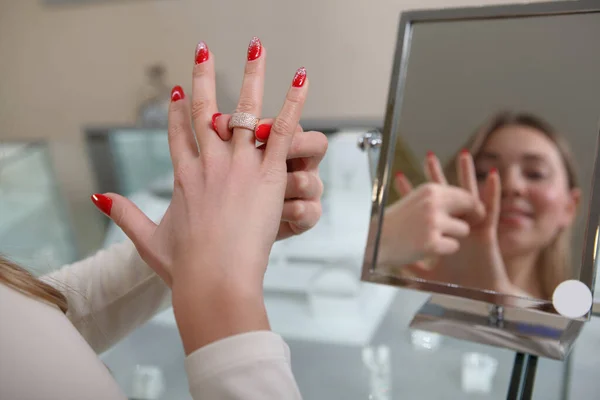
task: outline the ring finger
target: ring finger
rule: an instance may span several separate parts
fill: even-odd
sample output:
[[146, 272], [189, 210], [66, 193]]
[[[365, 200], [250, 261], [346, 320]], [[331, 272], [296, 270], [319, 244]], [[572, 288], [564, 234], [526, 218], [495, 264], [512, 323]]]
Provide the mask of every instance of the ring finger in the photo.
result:
[[[249, 113], [259, 118], [262, 107], [262, 100], [264, 88], [265, 62], [266, 52], [258, 38], [254, 37], [249, 44], [247, 54], [247, 59], [242, 86], [236, 112]], [[233, 129], [233, 133], [232, 142], [234, 147], [234, 151], [238, 151], [255, 147], [255, 135], [254, 130], [238, 127]]]

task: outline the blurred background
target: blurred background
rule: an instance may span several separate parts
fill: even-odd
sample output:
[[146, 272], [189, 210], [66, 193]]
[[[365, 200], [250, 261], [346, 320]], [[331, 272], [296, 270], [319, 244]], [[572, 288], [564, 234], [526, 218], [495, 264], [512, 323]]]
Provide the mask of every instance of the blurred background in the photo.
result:
[[[126, 194], [151, 216], [160, 216], [168, 204], [171, 169], [166, 139], [164, 104], [172, 86], [179, 83], [189, 93], [196, 42], [204, 39], [216, 58], [219, 111], [231, 112], [236, 106], [248, 42], [258, 35], [269, 53], [263, 116], [275, 116], [296, 68], [306, 66], [312, 84], [304, 113], [303, 128], [322, 130], [330, 136], [330, 150], [320, 171], [325, 184], [323, 219], [311, 233], [276, 246], [265, 285], [267, 305], [274, 329], [287, 339], [292, 349], [294, 370], [305, 399], [505, 399], [515, 353], [408, 329], [408, 323], [427, 296], [420, 293], [361, 283], [359, 277], [370, 209], [370, 187], [367, 157], [355, 146], [359, 135], [369, 129], [382, 127], [400, 13], [407, 9], [501, 4], [515, 1], [449, 0], [355, 0], [255, 1], [129, 0], [0, 0], [0, 251], [41, 275], [83, 257], [124, 238], [95, 208], [89, 199], [91, 193], [111, 190]], [[169, 309], [101, 356], [131, 399], [188, 399], [181, 344]], [[541, 359], [534, 396], [541, 400], [591, 398], [600, 388], [596, 375], [599, 362], [600, 322], [592, 318], [567, 363]]]

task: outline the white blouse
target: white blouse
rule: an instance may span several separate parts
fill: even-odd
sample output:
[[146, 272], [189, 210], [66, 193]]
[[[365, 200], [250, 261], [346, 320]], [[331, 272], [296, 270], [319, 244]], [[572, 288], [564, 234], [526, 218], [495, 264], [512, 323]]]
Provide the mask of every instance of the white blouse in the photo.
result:
[[[42, 279], [60, 289], [67, 297], [69, 308], [66, 316], [56, 307], [28, 297], [0, 283], [0, 399], [28, 400], [41, 399], [48, 400], [125, 399], [125, 396], [96, 354], [105, 351], [170, 304], [170, 291], [162, 281], [142, 260], [130, 241], [114, 245], [85, 260], [66, 266]], [[196, 350], [184, 362], [193, 399], [262, 399], [293, 400], [302, 399], [291, 370], [289, 347], [280, 336], [269, 331], [247, 333], [223, 339]]]

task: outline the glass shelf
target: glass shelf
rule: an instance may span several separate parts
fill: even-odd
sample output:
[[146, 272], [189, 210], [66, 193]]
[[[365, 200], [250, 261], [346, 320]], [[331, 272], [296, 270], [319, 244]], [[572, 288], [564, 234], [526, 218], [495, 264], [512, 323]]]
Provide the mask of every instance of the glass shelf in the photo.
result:
[[74, 245], [72, 231], [64, 207], [65, 203], [59, 193], [52, 170], [46, 145], [42, 143], [1, 143], [0, 148], [0, 252], [14, 261], [28, 268], [37, 275], [49, 272], [62, 265], [75, 261], [78, 253]]

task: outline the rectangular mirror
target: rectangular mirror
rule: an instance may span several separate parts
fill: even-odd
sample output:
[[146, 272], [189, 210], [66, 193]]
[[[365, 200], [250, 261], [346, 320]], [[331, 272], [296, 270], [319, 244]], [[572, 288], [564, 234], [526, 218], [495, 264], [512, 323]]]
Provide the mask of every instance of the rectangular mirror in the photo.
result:
[[[414, 12], [404, 13], [401, 19], [377, 174], [373, 188], [372, 218], [363, 268], [363, 280], [451, 295], [503, 305], [566, 315], [553, 299], [557, 288], [563, 281], [575, 281], [576, 293], [584, 302], [593, 293], [600, 196], [596, 185], [600, 110], [600, 53], [597, 40], [600, 36], [600, 7], [596, 1], [560, 2]], [[456, 241], [460, 249], [453, 254], [406, 265], [400, 252], [397, 239], [400, 231], [412, 230], [417, 234], [416, 227], [402, 227], [402, 202], [431, 180], [476, 190], [486, 204], [488, 222], [471, 223], [469, 235]], [[486, 262], [496, 253], [502, 256], [500, 260]], [[493, 232], [493, 240], [486, 240], [486, 232]], [[590, 317], [588, 309], [578, 319]]]

